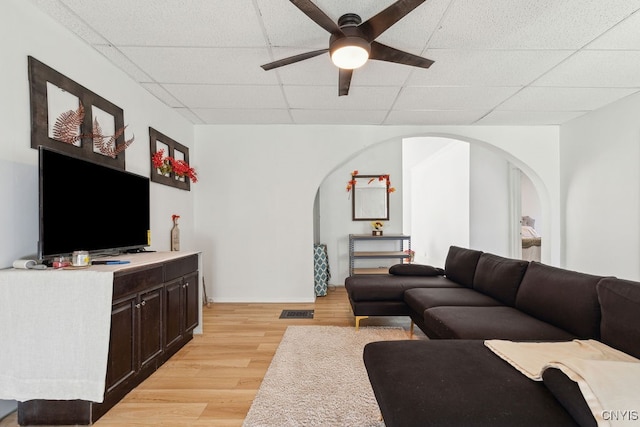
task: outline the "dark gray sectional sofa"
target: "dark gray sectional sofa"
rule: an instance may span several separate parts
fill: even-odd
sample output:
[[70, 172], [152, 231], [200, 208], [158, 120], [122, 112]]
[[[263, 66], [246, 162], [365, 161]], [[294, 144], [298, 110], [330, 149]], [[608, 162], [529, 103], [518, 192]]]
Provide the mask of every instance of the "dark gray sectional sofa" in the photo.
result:
[[387, 427], [400, 426], [549, 426], [597, 425], [577, 385], [557, 369], [547, 369], [542, 382], [531, 381], [483, 345], [486, 339], [500, 339], [518, 341], [566, 341], [574, 339], [595, 339], [640, 359], [640, 283], [609, 277], [596, 276], [549, 266], [541, 263], [510, 259], [483, 252], [451, 246], [443, 272], [427, 266], [404, 265], [392, 267], [393, 275], [351, 276], [344, 282], [356, 318], [381, 315], [408, 315], [432, 340], [377, 342], [366, 345], [363, 357], [370, 381]]

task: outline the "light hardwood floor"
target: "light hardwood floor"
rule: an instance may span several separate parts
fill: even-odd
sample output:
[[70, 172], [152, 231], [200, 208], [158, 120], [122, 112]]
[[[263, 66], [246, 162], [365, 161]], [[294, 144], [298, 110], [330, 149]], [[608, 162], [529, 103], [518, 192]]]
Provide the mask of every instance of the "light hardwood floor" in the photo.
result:
[[[203, 334], [198, 335], [148, 379], [135, 389], [93, 425], [101, 427], [144, 426], [241, 426], [284, 333], [288, 325], [317, 325], [354, 326], [354, 319], [344, 287], [330, 287], [327, 297], [317, 297], [316, 303], [302, 304], [270, 303], [266, 304], [216, 303], [203, 307]], [[372, 326], [396, 326], [410, 330], [410, 321], [408, 317], [378, 317], [361, 320], [361, 327]], [[278, 319], [283, 309], [301, 310], [314, 309], [314, 319]], [[17, 427], [16, 415], [12, 414], [0, 422], [0, 427]], [[424, 338], [423, 334], [416, 328], [414, 339]]]

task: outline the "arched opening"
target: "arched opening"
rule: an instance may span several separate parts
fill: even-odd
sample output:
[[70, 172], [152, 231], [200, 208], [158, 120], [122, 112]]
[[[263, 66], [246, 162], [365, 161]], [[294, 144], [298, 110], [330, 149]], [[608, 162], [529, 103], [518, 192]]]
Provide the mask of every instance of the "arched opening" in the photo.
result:
[[[442, 266], [450, 244], [476, 248], [505, 256], [518, 257], [522, 255], [520, 224], [523, 203], [521, 182], [526, 182], [529, 190], [537, 196], [535, 218], [539, 226], [549, 224], [550, 201], [542, 181], [530, 167], [503, 150], [486, 142], [452, 135], [427, 135], [380, 142], [369, 146], [334, 169], [324, 180], [318, 191], [315, 211], [318, 216], [314, 222], [314, 238], [326, 244], [332, 277], [330, 283], [342, 285], [349, 269], [348, 248], [348, 235], [369, 232], [368, 225], [351, 221], [349, 195], [344, 189], [352, 170], [374, 174], [390, 174], [392, 183], [399, 190], [391, 196], [389, 221], [385, 224], [385, 232], [411, 234], [412, 248], [416, 253], [415, 262]], [[515, 184], [511, 178], [515, 175], [524, 177]], [[549, 251], [540, 254], [540, 260], [548, 259]], [[432, 224], [428, 224], [427, 215], [432, 215]], [[433, 230], [439, 231], [437, 236], [433, 236]]]

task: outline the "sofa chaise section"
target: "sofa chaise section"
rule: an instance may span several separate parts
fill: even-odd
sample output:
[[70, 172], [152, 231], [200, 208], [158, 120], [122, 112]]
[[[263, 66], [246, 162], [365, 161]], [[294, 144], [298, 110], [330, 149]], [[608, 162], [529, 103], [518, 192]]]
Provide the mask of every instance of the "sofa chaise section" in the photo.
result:
[[556, 400], [543, 383], [530, 380], [498, 357], [479, 340], [464, 340], [376, 342], [366, 345], [363, 354], [365, 365], [386, 427], [450, 427], [454, 426], [475, 427], [483, 426], [500, 427], [529, 427], [577, 426], [571, 416]]
[[[450, 339], [445, 340], [376, 342], [365, 345], [363, 357], [370, 381], [387, 427], [408, 426], [596, 426], [595, 418], [577, 384], [558, 369], [548, 369], [543, 372], [542, 381], [532, 381], [486, 347], [483, 339]], [[577, 336], [598, 336], [601, 343], [640, 359], [640, 283], [614, 278], [601, 278], [568, 271], [556, 271], [548, 266], [531, 264], [526, 274], [533, 272], [530, 283], [523, 282], [521, 286], [538, 283], [538, 290], [532, 298], [551, 308], [551, 312], [539, 312], [530, 304], [533, 300], [523, 303], [528, 310]], [[548, 301], [554, 295], [547, 293], [555, 287], [558, 294], [565, 295], [563, 312], [559, 303]], [[593, 284], [594, 280], [597, 311], [593, 306]], [[546, 278], [542, 284], [537, 281]], [[474, 309], [485, 307], [468, 307]]]
[[412, 311], [405, 301], [405, 291], [418, 288], [451, 289], [472, 287], [473, 279], [478, 261], [482, 253], [481, 251], [451, 246], [448, 253], [444, 270], [429, 267], [428, 272], [420, 271], [422, 266], [407, 264], [394, 266], [389, 270], [395, 274], [386, 274], [354, 275], [345, 279], [345, 286], [355, 319], [355, 325], [358, 330], [360, 320], [372, 316], [411, 316]]
[[356, 275], [348, 277], [344, 282], [355, 319], [356, 330], [361, 320], [370, 316], [410, 316], [410, 310], [404, 299], [404, 290], [416, 288], [460, 288], [460, 285], [443, 276], [412, 276], [385, 274], [385, 275], [372, 274], [368, 275]]

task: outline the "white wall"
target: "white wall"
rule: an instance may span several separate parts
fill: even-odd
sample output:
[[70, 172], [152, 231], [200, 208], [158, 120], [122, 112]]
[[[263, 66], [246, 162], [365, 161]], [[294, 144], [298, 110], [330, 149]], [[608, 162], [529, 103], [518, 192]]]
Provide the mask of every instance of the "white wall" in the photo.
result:
[[[321, 243], [327, 244], [327, 250], [331, 275], [330, 284], [342, 286], [349, 273], [348, 234], [367, 234], [371, 233], [370, 221], [352, 221], [352, 192], [346, 192], [346, 184], [351, 178], [351, 173], [356, 170], [362, 175], [376, 175], [389, 174], [390, 185], [397, 190], [389, 195], [389, 220], [384, 222], [383, 233], [390, 233], [401, 234], [402, 230], [404, 183], [402, 177], [402, 146], [398, 141], [394, 140], [372, 146], [343, 163], [324, 179], [320, 188], [321, 199], [320, 208], [320, 217]], [[383, 261], [374, 261], [377, 265], [368, 265], [369, 260], [359, 261], [359, 267], [375, 267]], [[368, 245], [368, 250], [385, 250], [371, 245]]]
[[2, 51], [0, 121], [3, 131], [0, 135], [1, 196], [8, 207], [0, 211], [0, 231], [6, 243], [0, 248], [0, 266], [9, 266], [14, 259], [35, 252], [37, 236], [37, 157], [29, 142], [30, 132], [27, 55], [31, 55], [124, 109], [127, 137], [135, 134], [136, 140], [127, 151], [127, 170], [148, 175], [149, 167], [148, 126], [153, 127], [191, 148], [191, 159], [201, 180], [188, 192], [152, 183], [152, 250], [168, 250], [172, 213], [181, 215], [182, 249], [203, 251], [203, 267], [209, 294], [220, 301], [313, 301], [312, 282], [313, 200], [325, 177], [369, 146], [416, 136], [452, 137], [506, 152], [507, 157], [534, 177], [534, 183], [543, 189], [547, 204], [545, 213], [552, 227], [548, 260], [553, 263], [561, 249], [554, 240], [559, 237], [559, 183], [558, 131], [556, 127], [282, 126], [193, 126], [142, 89], [100, 55], [26, 1], [6, 0], [0, 6], [0, 46]]
[[[434, 266], [443, 267], [449, 247], [453, 245], [469, 248], [469, 170], [469, 144], [462, 142], [437, 138], [411, 138], [403, 142], [407, 180], [410, 184], [411, 191], [406, 201], [407, 208], [410, 212], [410, 219], [405, 229], [412, 237], [412, 248], [415, 252], [415, 262]], [[425, 152], [425, 145], [429, 145], [438, 150], [431, 153]]]
[[[547, 214], [551, 223], [558, 223], [555, 213], [557, 202], [557, 171], [558, 135], [555, 129], [543, 127], [512, 128], [508, 127], [422, 127], [330, 126], [214, 126], [198, 125], [194, 131], [199, 162], [206, 158], [207, 165], [196, 190], [196, 228], [198, 232], [196, 245], [203, 250], [205, 274], [209, 295], [219, 302], [298, 302], [313, 301], [313, 207], [317, 190], [331, 173], [351, 161], [368, 146], [394, 141], [399, 146], [403, 138], [421, 135], [459, 139], [499, 151], [537, 177], [537, 185], [543, 189], [547, 202]], [[345, 191], [338, 190], [339, 203], [345, 203]], [[346, 181], [336, 180], [335, 188], [344, 188]], [[392, 203], [400, 203], [396, 209], [401, 209], [401, 201], [391, 195]], [[322, 203], [332, 203], [325, 194], [321, 194]], [[548, 260], [553, 263], [553, 254], [550, 249]], [[352, 165], [346, 165], [345, 172], [350, 171]], [[395, 173], [390, 172], [395, 186]], [[329, 232], [322, 225], [321, 233]], [[400, 224], [392, 229], [402, 230]]]
[[640, 94], [636, 94], [593, 113], [577, 119], [561, 127], [561, 172], [562, 196], [565, 225], [564, 248], [564, 264], [570, 268], [595, 274], [612, 275], [633, 280], [640, 280], [640, 114]]
[[[148, 127], [152, 126], [187, 146], [192, 146], [194, 127], [182, 117], [162, 104], [99, 54], [66, 29], [57, 24], [27, 1], [17, 0], [4, 0], [0, 6], [0, 50], [2, 54], [2, 65], [0, 69], [0, 90], [2, 101], [0, 105], [0, 126], [3, 130], [0, 134], [0, 194], [4, 207], [0, 212], [0, 231], [5, 243], [0, 246], [0, 268], [10, 266], [15, 259], [35, 254], [37, 249], [38, 231], [38, 185], [37, 152], [30, 146], [30, 108], [27, 57], [32, 56], [108, 100], [123, 108], [127, 139], [135, 135], [135, 142], [126, 150], [126, 170], [148, 177], [150, 168], [150, 155]], [[193, 193], [151, 183], [151, 204], [152, 250], [169, 250], [169, 234], [172, 213], [181, 214], [182, 249], [195, 250], [193, 243]], [[126, 216], [126, 204], [122, 214]], [[112, 194], [114, 189], [107, 189]]]
[[509, 164], [505, 159], [498, 156], [482, 147], [471, 145], [470, 150], [470, 204], [469, 247], [502, 256], [510, 256], [510, 224], [517, 219], [510, 218], [509, 205]]
[[411, 194], [405, 200], [405, 232], [412, 235], [413, 248], [416, 252], [416, 262], [443, 266], [450, 245], [470, 247], [509, 257], [509, 218], [508, 163], [504, 157], [480, 145], [441, 138], [411, 138], [403, 141], [403, 158], [405, 162], [405, 194]]

